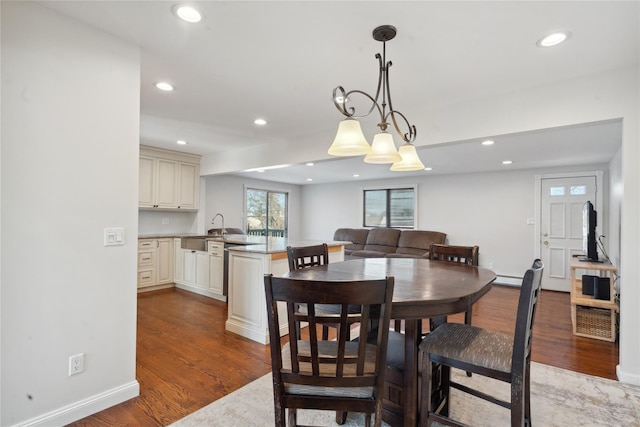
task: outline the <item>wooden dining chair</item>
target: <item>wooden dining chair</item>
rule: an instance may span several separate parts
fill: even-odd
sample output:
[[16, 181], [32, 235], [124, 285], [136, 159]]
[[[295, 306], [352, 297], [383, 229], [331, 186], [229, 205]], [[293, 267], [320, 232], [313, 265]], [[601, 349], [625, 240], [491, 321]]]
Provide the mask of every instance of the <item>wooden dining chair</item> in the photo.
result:
[[[531, 426], [530, 395], [530, 371], [532, 332], [537, 303], [539, 299], [543, 269], [543, 263], [537, 258], [532, 267], [525, 272], [522, 282], [518, 305], [515, 332], [513, 336], [476, 327], [471, 325], [455, 323], [446, 323], [439, 326], [424, 338], [419, 347], [422, 354], [422, 393], [420, 417], [422, 427], [431, 426], [433, 422], [443, 423], [447, 425], [462, 426], [463, 424], [449, 418], [450, 391], [452, 387], [510, 409], [512, 426]], [[506, 382], [511, 384], [511, 398], [509, 402], [494, 397], [480, 391], [450, 380], [450, 368], [456, 368]], [[433, 363], [440, 365], [438, 378], [434, 380]], [[442, 397], [441, 401], [434, 405], [434, 393]], [[434, 384], [438, 379], [441, 384]]]
[[[287, 254], [289, 266], [289, 271], [293, 271], [314, 266], [324, 265], [329, 263], [328, 250], [328, 245], [324, 243], [319, 245], [306, 246], [302, 247], [287, 247]], [[329, 334], [329, 327], [335, 325], [322, 324], [322, 338], [326, 340]], [[337, 307], [324, 306], [323, 309], [328, 312], [335, 312]]]
[[[430, 247], [430, 259], [434, 260], [452, 262], [456, 262], [474, 266], [478, 266], [478, 258], [479, 246], [465, 246], [436, 244], [432, 244]], [[470, 307], [465, 313], [465, 324], [471, 324], [472, 318], [472, 307]]]
[[295, 247], [287, 246], [287, 254], [289, 266], [289, 270], [292, 271], [313, 266], [324, 265], [329, 263], [328, 248], [328, 244], [324, 243], [319, 245], [306, 246], [302, 247]]
[[[345, 422], [347, 412], [360, 412], [365, 414], [366, 426], [370, 426], [373, 413], [375, 426], [381, 426], [382, 408], [382, 389], [384, 380], [388, 333], [394, 284], [394, 278], [353, 281], [310, 281], [265, 275], [264, 279], [271, 354], [274, 400], [275, 426], [285, 427], [285, 409], [288, 409], [288, 426], [297, 426], [297, 409], [336, 410], [336, 421], [341, 424]], [[335, 340], [319, 339], [315, 325], [328, 322], [340, 323], [340, 332]], [[289, 338], [284, 346], [280, 336], [281, 314], [279, 307], [283, 302], [286, 306]], [[341, 309], [335, 314], [325, 314], [316, 310], [317, 305], [338, 305]], [[351, 326], [359, 326], [359, 340], [350, 341], [347, 332]], [[297, 324], [303, 322], [310, 324], [303, 337]], [[295, 309], [300, 302], [306, 304], [307, 310], [303, 312]], [[349, 307], [355, 305], [361, 307], [357, 313], [351, 313]], [[374, 344], [367, 343], [367, 337], [376, 336]]]

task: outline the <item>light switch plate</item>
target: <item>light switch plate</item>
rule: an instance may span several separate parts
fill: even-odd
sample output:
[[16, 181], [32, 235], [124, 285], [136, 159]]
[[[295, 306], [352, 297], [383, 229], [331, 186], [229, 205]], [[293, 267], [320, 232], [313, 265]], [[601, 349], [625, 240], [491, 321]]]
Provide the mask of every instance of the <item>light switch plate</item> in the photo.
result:
[[125, 245], [125, 229], [121, 227], [115, 228], [104, 228], [104, 246], [110, 246]]

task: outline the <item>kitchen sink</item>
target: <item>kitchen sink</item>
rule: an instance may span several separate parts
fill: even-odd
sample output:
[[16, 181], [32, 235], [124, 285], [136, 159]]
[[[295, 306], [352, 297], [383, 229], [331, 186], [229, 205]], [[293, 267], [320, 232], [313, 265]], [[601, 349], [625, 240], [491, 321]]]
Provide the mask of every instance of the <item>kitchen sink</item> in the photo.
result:
[[200, 251], [207, 251], [207, 242], [204, 237], [191, 237], [187, 238], [181, 238], [181, 248], [184, 249]]

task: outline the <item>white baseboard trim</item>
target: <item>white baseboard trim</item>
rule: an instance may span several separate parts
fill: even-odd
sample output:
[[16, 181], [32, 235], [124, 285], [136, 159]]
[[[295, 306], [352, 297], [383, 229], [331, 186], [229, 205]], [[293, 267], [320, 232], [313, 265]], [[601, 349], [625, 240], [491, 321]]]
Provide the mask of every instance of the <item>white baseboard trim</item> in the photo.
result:
[[101, 411], [115, 405], [140, 395], [140, 387], [137, 381], [131, 382], [104, 392], [79, 401], [39, 416], [14, 425], [14, 427], [65, 425]]
[[622, 370], [620, 365], [616, 365], [616, 373], [617, 377], [620, 382], [633, 385], [640, 386], [640, 375], [627, 372]]

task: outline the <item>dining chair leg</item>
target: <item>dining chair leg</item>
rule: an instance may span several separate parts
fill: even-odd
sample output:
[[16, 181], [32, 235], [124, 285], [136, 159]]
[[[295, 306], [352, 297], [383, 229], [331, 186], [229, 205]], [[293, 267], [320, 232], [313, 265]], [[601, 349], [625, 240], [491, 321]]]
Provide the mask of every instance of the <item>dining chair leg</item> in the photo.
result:
[[340, 425], [342, 425], [346, 422], [347, 414], [349, 413], [341, 411], [336, 411], [336, 423]]
[[524, 377], [519, 379], [513, 379], [513, 382], [511, 384], [511, 425], [523, 425], [525, 410], [525, 404], [524, 389], [525, 391]]
[[290, 407], [288, 417], [288, 427], [297, 427], [297, 409], [291, 409]]
[[429, 418], [429, 413], [432, 409], [432, 383], [433, 379], [432, 370], [432, 364], [431, 364], [427, 354], [423, 354], [421, 362], [422, 379], [421, 384], [421, 396], [419, 413], [420, 427], [427, 427], [430, 425]]
[[323, 325], [322, 328], [322, 340], [328, 340], [329, 331], [329, 327], [327, 325]]
[[443, 365], [441, 367], [441, 373], [442, 391], [443, 397], [445, 401], [444, 405], [442, 406], [441, 415], [448, 417], [449, 415], [450, 395], [450, 391], [451, 369], [449, 366]]
[[525, 393], [524, 397], [525, 403], [524, 401], [525, 407], [525, 426], [532, 427], [531, 417], [530, 398], [530, 363], [528, 360], [526, 365], [525, 380]]

